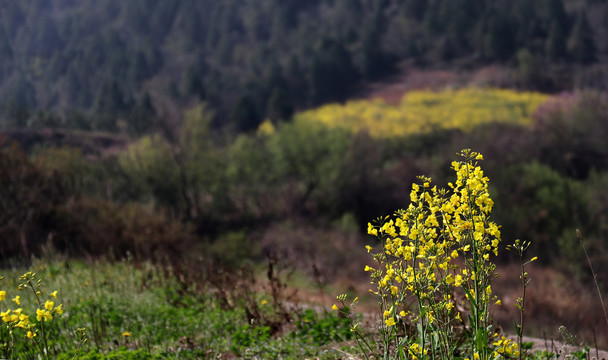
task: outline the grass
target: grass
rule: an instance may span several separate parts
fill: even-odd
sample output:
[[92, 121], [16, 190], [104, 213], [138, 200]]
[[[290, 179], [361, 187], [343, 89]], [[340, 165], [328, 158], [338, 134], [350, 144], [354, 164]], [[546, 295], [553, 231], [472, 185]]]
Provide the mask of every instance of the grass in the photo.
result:
[[[327, 312], [299, 307], [293, 310], [292, 321], [283, 325], [276, 333], [268, 326], [248, 320], [246, 306], [235, 304], [231, 307], [222, 304], [216, 288], [190, 285], [158, 267], [147, 262], [138, 267], [127, 261], [112, 263], [56, 260], [52, 261], [36, 260], [28, 267], [13, 267], [0, 270], [4, 278], [0, 284], [0, 289], [7, 292], [5, 300], [0, 303], [0, 311], [16, 305], [10, 300], [20, 294], [22, 309], [32, 309], [35, 305], [28, 291], [18, 291], [19, 278], [24, 272], [33, 271], [42, 282], [40, 288], [43, 296], [57, 289], [56, 305], [63, 304], [64, 313], [53, 320], [53, 330], [49, 335], [50, 357], [62, 360], [73, 359], [216, 359], [220, 358], [271, 359], [365, 359], [352, 338], [349, 320]], [[269, 292], [257, 281], [255, 297], [266, 317], [272, 317], [275, 312]], [[28, 340], [22, 336], [17, 342], [15, 359], [38, 359], [40, 354], [28, 348]], [[555, 359], [558, 352], [547, 350], [527, 353], [526, 359]], [[360, 323], [368, 339], [374, 342], [376, 324], [370, 320]], [[303, 277], [297, 276], [295, 282], [303, 289], [315, 290]], [[588, 351], [581, 347], [567, 353], [582, 356]]]
[[[351, 348], [348, 320], [331, 313], [318, 313], [312, 310], [301, 310], [294, 314], [292, 323], [286, 324], [276, 333], [268, 326], [249, 322], [245, 306], [223, 307], [211, 291], [202, 292], [187, 288], [177, 279], [166, 275], [150, 264], [137, 267], [127, 262], [110, 263], [88, 263], [76, 261], [36, 261], [31, 267], [6, 269], [1, 272], [4, 277], [1, 287], [7, 291], [6, 299], [1, 305], [3, 309], [10, 305], [8, 300], [21, 293], [23, 311], [36, 307], [24, 291], [17, 291], [19, 275], [27, 271], [35, 271], [41, 282], [42, 295], [58, 289], [57, 303], [63, 304], [64, 314], [53, 319], [53, 332], [49, 333], [50, 357], [60, 359], [170, 359], [267, 358], [297, 359], [314, 357], [324, 359], [336, 359]], [[37, 358], [36, 354], [23, 350], [31, 339], [16, 336], [16, 344], [14, 358], [24, 359]], [[269, 317], [274, 310], [267, 294], [257, 294], [260, 307]]]

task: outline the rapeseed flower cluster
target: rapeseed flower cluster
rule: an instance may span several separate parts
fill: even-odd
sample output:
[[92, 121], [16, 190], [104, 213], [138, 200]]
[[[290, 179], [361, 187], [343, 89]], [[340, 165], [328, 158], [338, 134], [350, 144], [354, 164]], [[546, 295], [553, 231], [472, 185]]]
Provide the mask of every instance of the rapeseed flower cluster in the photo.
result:
[[9, 303], [7, 300], [7, 290], [0, 290], [0, 352], [4, 358], [15, 358], [14, 354], [17, 342], [31, 342], [30, 346], [33, 345], [38, 348], [40, 353], [45, 357], [49, 357], [49, 351], [47, 339], [52, 322], [57, 317], [63, 314], [62, 304], [56, 305], [58, 291], [49, 292], [46, 301], [43, 297], [43, 292], [41, 288], [42, 281], [36, 278], [36, 274], [32, 272], [24, 273], [20, 278], [20, 283], [17, 289], [19, 291], [24, 291], [33, 294], [34, 302], [34, 309], [29, 309], [22, 304], [21, 295], [16, 295]]
[[506, 89], [484, 88], [464, 88], [459, 90], [431, 91], [409, 91], [403, 97], [400, 104], [392, 105], [378, 99], [349, 101], [345, 104], [330, 104], [298, 114], [297, 119], [314, 122], [319, 122], [331, 128], [345, 128], [355, 133], [366, 130], [374, 138], [389, 138], [429, 132], [440, 129], [458, 129], [468, 131], [481, 124], [496, 122], [520, 125], [529, 125], [532, 121], [532, 115], [538, 107], [551, 97], [535, 92], [520, 92]]
[[[445, 189], [436, 188], [429, 177], [419, 177], [420, 183], [412, 185], [410, 196], [411, 203], [406, 209], [368, 224], [368, 233], [380, 239], [383, 245], [382, 251], [373, 255], [376, 266], [366, 266], [365, 270], [371, 272], [371, 279], [376, 288], [369, 290], [380, 297], [383, 312], [382, 321], [382, 335], [386, 351], [392, 348], [402, 354], [408, 353], [410, 358], [417, 358], [429, 351], [444, 358], [452, 358], [455, 352], [454, 333], [456, 327], [462, 327], [464, 321], [459, 309], [469, 308], [468, 324], [473, 334], [468, 352], [486, 359], [491, 355], [489, 331], [490, 327], [488, 307], [492, 294], [491, 281], [495, 274], [491, 256], [497, 255], [500, 238], [499, 226], [490, 220], [490, 215], [494, 204], [488, 192], [488, 180], [478, 163], [484, 156], [470, 150], [462, 150], [462, 161], [454, 161], [451, 166], [456, 174], [456, 180]], [[406, 317], [417, 324], [419, 335], [417, 339], [408, 339], [403, 324]], [[417, 306], [412, 311], [410, 298]]]

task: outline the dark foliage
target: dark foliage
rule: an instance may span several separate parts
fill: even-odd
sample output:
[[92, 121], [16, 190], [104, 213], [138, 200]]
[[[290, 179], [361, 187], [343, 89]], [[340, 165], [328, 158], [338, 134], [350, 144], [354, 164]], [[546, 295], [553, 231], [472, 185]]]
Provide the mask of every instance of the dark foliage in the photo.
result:
[[[293, 110], [331, 101], [343, 101], [357, 83], [392, 74], [400, 62], [441, 66], [468, 67], [493, 62], [514, 65], [522, 62], [519, 55], [523, 51], [544, 65], [534, 69], [524, 68], [522, 86], [561, 91], [567, 84], [548, 80], [565, 71], [584, 74], [577, 66], [592, 64], [603, 58], [608, 50], [599, 40], [606, 31], [606, 23], [598, 16], [608, 12], [606, 2], [594, 2], [585, 6], [567, 0], [517, 1], [506, 2], [465, 0], [388, 0], [380, 2], [357, 0], [339, 0], [297, 1], [177, 0], [169, 2], [140, 0], [65, 1], [2, 1], [0, 36], [0, 124], [5, 127], [67, 127], [142, 134], [157, 126], [151, 107], [162, 108], [186, 104], [192, 100], [207, 101], [218, 111], [217, 125], [247, 132], [265, 118], [288, 120]], [[594, 85], [593, 76], [579, 76], [581, 85]], [[50, 114], [41, 120], [39, 110]]]

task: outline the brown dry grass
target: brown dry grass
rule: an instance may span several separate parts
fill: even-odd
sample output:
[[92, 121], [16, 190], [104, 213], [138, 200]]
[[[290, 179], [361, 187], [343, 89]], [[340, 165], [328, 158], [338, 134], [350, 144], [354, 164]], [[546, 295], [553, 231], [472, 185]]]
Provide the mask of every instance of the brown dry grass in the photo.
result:
[[496, 65], [492, 65], [478, 69], [474, 71], [459, 71], [438, 69], [424, 70], [416, 68], [403, 68], [400, 74], [394, 75], [390, 78], [368, 84], [362, 87], [355, 97], [366, 99], [382, 99], [389, 104], [396, 104], [400, 103], [403, 96], [407, 91], [426, 90], [438, 91], [452, 87], [478, 86], [503, 87], [512, 86], [512, 78], [506, 69]]
[[[563, 340], [558, 330], [560, 326], [565, 326], [571, 334], [575, 335], [578, 342], [583, 342], [594, 347], [596, 342], [600, 348], [608, 348], [608, 328], [603, 316], [601, 305], [593, 284], [585, 285], [568, 274], [554, 269], [529, 264], [526, 268], [531, 280], [527, 290], [525, 302], [525, 335], [533, 336], [560, 341]], [[496, 294], [503, 302], [502, 306], [495, 307], [494, 316], [496, 323], [503, 327], [507, 333], [514, 333], [513, 320], [519, 319], [519, 311], [515, 306], [517, 299], [521, 294], [521, 288], [518, 265], [512, 264], [499, 267], [497, 271], [500, 275], [495, 281], [493, 287]]]

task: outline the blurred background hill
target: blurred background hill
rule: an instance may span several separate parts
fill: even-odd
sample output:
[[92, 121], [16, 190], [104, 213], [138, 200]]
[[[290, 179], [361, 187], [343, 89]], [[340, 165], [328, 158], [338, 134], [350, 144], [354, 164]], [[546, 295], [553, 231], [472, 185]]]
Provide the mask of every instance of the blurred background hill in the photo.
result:
[[2, 0], [0, 35], [0, 106], [2, 127], [56, 127], [142, 134], [154, 127], [153, 117], [171, 113], [171, 107], [198, 101], [210, 102], [216, 112], [215, 126], [241, 132], [254, 129], [267, 117], [273, 120], [289, 118], [294, 111], [329, 102], [346, 100], [364, 84], [377, 79], [390, 78], [412, 67], [468, 70], [491, 64], [503, 66], [513, 71], [493, 85], [557, 92], [577, 87], [606, 88], [608, 71], [602, 61], [607, 55], [608, 4], [598, 0], [485, 1], [473, 0], [317, 0], [313, 1], [277, 0], [179, 0], [168, 2], [145, 0], [122, 1]]

